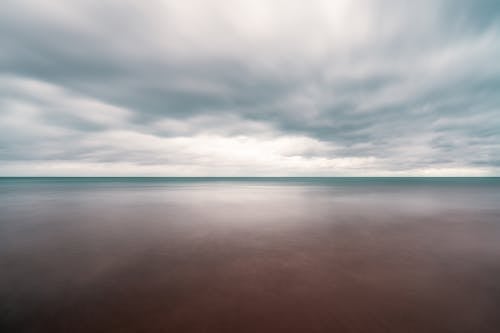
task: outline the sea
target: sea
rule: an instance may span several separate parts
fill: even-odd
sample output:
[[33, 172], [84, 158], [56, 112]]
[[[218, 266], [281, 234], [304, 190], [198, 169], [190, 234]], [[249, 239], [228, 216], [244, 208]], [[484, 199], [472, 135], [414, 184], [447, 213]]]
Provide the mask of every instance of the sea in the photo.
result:
[[0, 332], [259, 332], [454, 332], [500, 332], [500, 178], [412, 178], [242, 177], [2, 177], [0, 181]]

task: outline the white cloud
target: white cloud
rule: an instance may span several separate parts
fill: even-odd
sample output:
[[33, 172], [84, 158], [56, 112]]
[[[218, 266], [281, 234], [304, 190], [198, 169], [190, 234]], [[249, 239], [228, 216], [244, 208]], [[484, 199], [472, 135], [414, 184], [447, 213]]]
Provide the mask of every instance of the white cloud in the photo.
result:
[[73, 1], [57, 4], [51, 1], [7, 1], [0, 12], [0, 37], [4, 41], [0, 59], [0, 161], [0, 172], [6, 174], [37, 173], [44, 168], [66, 174], [128, 172], [132, 174], [205, 175], [469, 175], [498, 174], [500, 100], [497, 92], [500, 87], [500, 24], [493, 14], [482, 20], [462, 2], [434, 1], [404, 2], [388, 0], [349, 1], [217, 0], [153, 1], [146, 3], [131, 1]]

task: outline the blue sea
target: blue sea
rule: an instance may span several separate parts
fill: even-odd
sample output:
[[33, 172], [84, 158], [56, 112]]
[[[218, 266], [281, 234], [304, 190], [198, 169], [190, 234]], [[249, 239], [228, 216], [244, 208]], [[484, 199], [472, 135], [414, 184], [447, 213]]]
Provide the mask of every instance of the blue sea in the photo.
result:
[[317, 178], [311, 177], [239, 178], [45, 177], [0, 177], [0, 331], [5, 332], [496, 332], [500, 331], [500, 178]]

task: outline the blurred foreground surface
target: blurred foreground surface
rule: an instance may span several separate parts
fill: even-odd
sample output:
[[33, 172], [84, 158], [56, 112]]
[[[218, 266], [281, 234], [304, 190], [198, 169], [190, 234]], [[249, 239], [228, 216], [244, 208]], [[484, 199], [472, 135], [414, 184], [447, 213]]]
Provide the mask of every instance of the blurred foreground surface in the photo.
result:
[[251, 179], [186, 179], [94, 178], [85, 179], [31, 178], [1, 178], [0, 183], [0, 331], [5, 332], [441, 332], [500, 332], [500, 180], [495, 178], [459, 179], [319, 179], [315, 178]]

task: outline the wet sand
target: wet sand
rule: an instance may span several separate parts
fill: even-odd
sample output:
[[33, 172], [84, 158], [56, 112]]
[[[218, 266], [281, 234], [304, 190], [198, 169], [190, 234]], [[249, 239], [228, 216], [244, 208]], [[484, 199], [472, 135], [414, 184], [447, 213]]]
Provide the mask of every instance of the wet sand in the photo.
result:
[[500, 332], [500, 207], [496, 208], [500, 193], [500, 184], [356, 184], [319, 184], [267, 182], [229, 182], [141, 183], [111, 182], [74, 184], [46, 182], [23, 184], [3, 181], [0, 188], [0, 330], [7, 332]]

